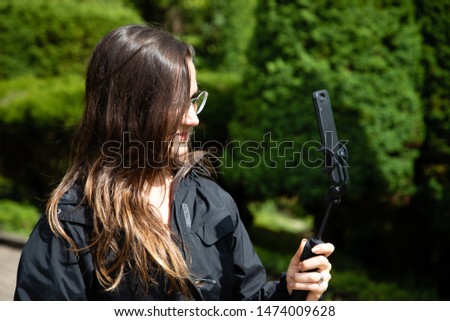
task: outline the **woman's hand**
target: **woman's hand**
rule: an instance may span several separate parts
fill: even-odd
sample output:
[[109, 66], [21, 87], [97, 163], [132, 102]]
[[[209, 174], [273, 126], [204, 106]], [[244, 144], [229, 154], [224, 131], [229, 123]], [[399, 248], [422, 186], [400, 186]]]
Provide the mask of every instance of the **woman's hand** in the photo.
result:
[[[292, 294], [292, 290], [304, 290], [309, 291], [306, 300], [310, 301], [315, 300], [319, 300], [322, 295], [328, 288], [328, 283], [331, 278], [331, 274], [330, 273], [332, 266], [327, 257], [333, 253], [335, 247], [330, 243], [325, 243], [319, 244], [313, 247], [311, 251], [317, 255], [301, 262], [299, 261], [307, 240], [303, 238], [298, 250], [290, 262], [286, 275], [287, 287], [289, 294]], [[314, 272], [301, 272], [304, 271], [311, 271], [314, 270]]]

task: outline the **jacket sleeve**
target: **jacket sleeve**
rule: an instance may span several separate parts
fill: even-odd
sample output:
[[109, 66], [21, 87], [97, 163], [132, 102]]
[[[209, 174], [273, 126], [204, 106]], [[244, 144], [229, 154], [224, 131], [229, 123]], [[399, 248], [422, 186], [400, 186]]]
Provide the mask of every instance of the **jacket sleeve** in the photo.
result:
[[272, 300], [283, 301], [290, 300], [290, 296], [287, 290], [285, 275], [283, 274], [279, 281], [267, 281], [266, 271], [255, 251], [245, 227], [240, 219], [238, 218], [233, 240], [234, 266], [235, 273], [234, 278], [235, 289], [234, 290], [236, 300]]
[[[18, 269], [14, 300], [88, 300], [85, 281], [86, 275], [83, 276], [83, 272], [79, 263], [78, 254], [71, 250], [69, 245], [62, 237], [58, 237], [52, 233], [45, 217], [41, 217], [22, 251]], [[71, 227], [66, 224], [66, 231], [72, 234]]]

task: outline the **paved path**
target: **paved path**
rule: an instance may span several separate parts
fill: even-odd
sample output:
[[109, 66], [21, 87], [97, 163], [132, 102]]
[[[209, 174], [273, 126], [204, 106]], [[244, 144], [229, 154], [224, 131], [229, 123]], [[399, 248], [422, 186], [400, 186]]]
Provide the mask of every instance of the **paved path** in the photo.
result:
[[0, 301], [10, 301], [13, 299], [13, 295], [15, 286], [17, 267], [21, 252], [21, 248], [10, 246], [11, 245], [0, 244]]

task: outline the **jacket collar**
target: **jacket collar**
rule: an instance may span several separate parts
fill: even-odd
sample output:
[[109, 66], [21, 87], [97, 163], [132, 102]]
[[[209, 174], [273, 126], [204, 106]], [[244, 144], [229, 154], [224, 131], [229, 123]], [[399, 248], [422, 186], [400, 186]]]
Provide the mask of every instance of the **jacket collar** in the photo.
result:
[[93, 225], [93, 219], [92, 212], [89, 207], [85, 204], [83, 194], [83, 187], [80, 183], [75, 183], [67, 192], [63, 194], [58, 203], [58, 209], [59, 213], [58, 218], [62, 221], [91, 226]]

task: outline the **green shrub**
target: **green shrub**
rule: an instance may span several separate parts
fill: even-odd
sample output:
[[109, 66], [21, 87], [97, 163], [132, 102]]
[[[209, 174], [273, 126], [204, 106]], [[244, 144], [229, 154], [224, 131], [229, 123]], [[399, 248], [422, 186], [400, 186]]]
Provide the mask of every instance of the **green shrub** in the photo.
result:
[[16, 78], [9, 80], [0, 81], [0, 122], [10, 124], [31, 121], [36, 124], [47, 125], [54, 124], [67, 126], [71, 126], [75, 124], [79, 121], [83, 107], [84, 89], [84, 79], [81, 75], [75, 74], [70, 74], [57, 77], [49, 78], [37, 78], [31, 75]]
[[142, 23], [142, 18], [133, 10], [123, 6], [122, 1], [116, 0], [95, 1], [83, 0], [5, 0], [0, 3], [0, 42], [2, 46], [0, 53], [0, 78], [10, 78], [29, 73], [41, 76], [50, 76], [63, 74], [69, 72], [83, 72], [86, 62], [93, 48], [104, 34], [114, 28], [124, 24], [135, 23]]
[[22, 204], [9, 200], [0, 200], [0, 231], [16, 233], [20, 234], [24, 236], [28, 236], [31, 232], [33, 228], [40, 216], [40, 213], [36, 207], [30, 205]]
[[426, 138], [422, 148], [421, 155], [416, 167], [416, 185], [418, 185], [418, 192], [410, 208], [415, 215], [409, 218], [413, 223], [420, 219], [420, 224], [411, 224], [409, 235], [402, 238], [409, 239], [415, 238], [417, 234], [430, 236], [428, 242], [420, 242], [411, 248], [411, 254], [406, 254], [416, 267], [417, 273], [422, 274], [421, 264], [428, 261], [433, 264], [433, 273], [424, 275], [432, 282], [437, 282], [441, 294], [447, 301], [450, 297], [448, 292], [450, 282], [447, 278], [437, 281], [433, 275], [438, 275], [447, 272], [448, 251], [447, 246], [450, 242], [450, 213], [449, 209], [450, 199], [450, 99], [449, 91], [450, 85], [450, 0], [424, 1], [416, 0], [418, 19], [422, 28], [422, 33], [424, 44], [422, 54], [422, 63], [425, 68], [425, 80], [421, 91], [425, 109]]
[[205, 69], [240, 72], [246, 64], [246, 51], [255, 25], [254, 12], [257, 0], [203, 0], [199, 1], [183, 0], [174, 1], [160, 0], [124, 0], [139, 9], [146, 21], [150, 21], [162, 24], [170, 31], [195, 47], [197, 53], [196, 64], [199, 69]]

